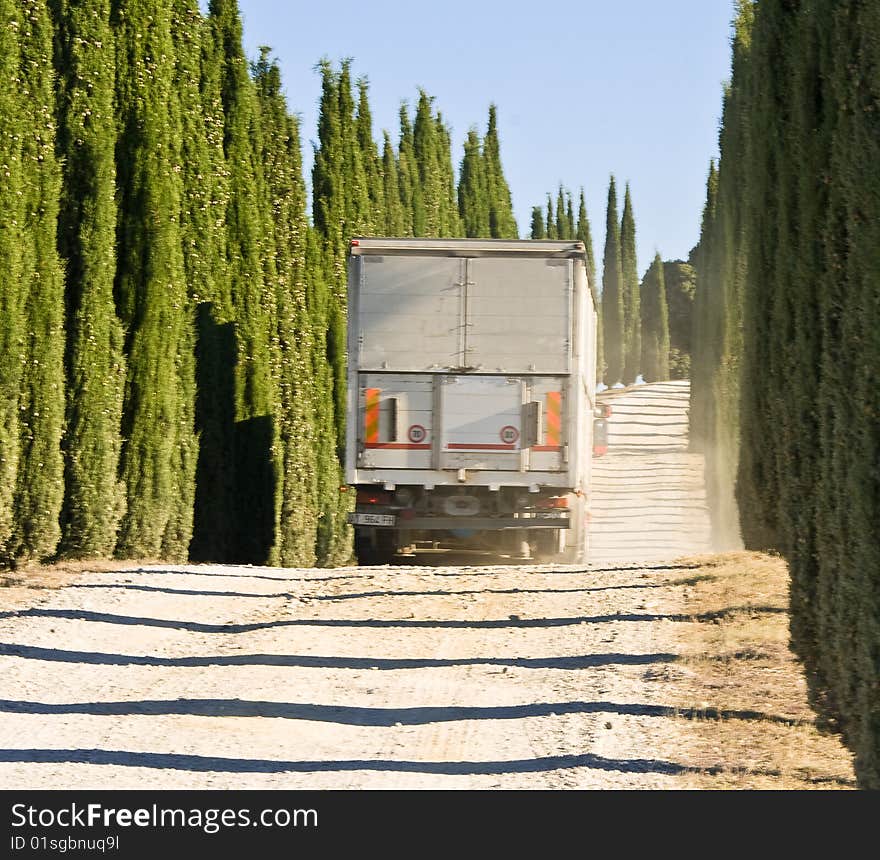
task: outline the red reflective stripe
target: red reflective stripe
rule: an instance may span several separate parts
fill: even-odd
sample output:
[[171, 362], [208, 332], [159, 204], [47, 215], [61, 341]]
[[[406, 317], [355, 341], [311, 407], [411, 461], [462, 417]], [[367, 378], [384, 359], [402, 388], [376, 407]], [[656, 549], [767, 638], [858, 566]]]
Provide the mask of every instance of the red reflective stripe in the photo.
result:
[[491, 450], [512, 451], [517, 450], [514, 444], [488, 444], [474, 443], [470, 444], [452, 443], [447, 443], [447, 449], [466, 450]]
[[556, 391], [546, 393], [546, 445], [550, 447], [560, 446], [561, 440], [561, 392]]
[[373, 449], [410, 450], [431, 450], [431, 443], [394, 443], [366, 442], [364, 448]]
[[558, 453], [562, 450], [561, 446], [557, 445], [542, 445], [540, 446], [532, 446], [531, 450], [538, 452], [553, 452]]
[[366, 443], [377, 443], [379, 440], [379, 397], [382, 389], [374, 388], [369, 388], [365, 390], [365, 419], [364, 438]]

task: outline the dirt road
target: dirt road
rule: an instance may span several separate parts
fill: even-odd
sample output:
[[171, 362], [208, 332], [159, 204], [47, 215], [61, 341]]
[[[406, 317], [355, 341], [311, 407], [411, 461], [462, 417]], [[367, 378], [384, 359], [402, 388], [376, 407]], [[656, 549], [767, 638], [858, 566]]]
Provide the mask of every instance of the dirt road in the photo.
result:
[[[0, 619], [0, 783], [7, 787], [300, 787], [321, 788], [438, 787], [461, 788], [662, 787], [686, 766], [677, 755], [676, 718], [664, 715], [664, 697], [641, 680], [646, 671], [661, 667], [672, 658], [656, 640], [663, 595], [642, 572], [540, 567], [413, 567], [327, 571], [205, 567], [130, 569], [86, 575], [74, 585], [48, 594], [38, 605]], [[657, 744], [660, 726], [669, 743]]]
[[[720, 776], [736, 771], [735, 787], [780, 786], [773, 750], [774, 731], [801, 732], [785, 754], [804, 787], [852, 784], [849, 760], [836, 741], [815, 738], [799, 677], [788, 685], [788, 669], [726, 654], [724, 640], [709, 657], [725, 672], [744, 672], [772, 685], [772, 696], [724, 692], [725, 677], [682, 695], [681, 684], [693, 686], [692, 670], [677, 659], [694, 650], [698, 628], [719, 629], [681, 611], [696, 570], [691, 566], [612, 568], [453, 565], [317, 570], [221, 567], [135, 567], [85, 574], [61, 590], [32, 592], [39, 601], [0, 613], [0, 780], [5, 788], [659, 788], [729, 786]], [[723, 742], [720, 726], [737, 730]], [[680, 705], [695, 700], [698, 712]]]
[[595, 565], [622, 561], [656, 561], [711, 551], [709, 514], [706, 503], [703, 456], [688, 453], [688, 418], [690, 387], [689, 380], [645, 384], [622, 390], [607, 390], [599, 396], [600, 402], [611, 406], [612, 414], [608, 421], [608, 453], [594, 459], [592, 466], [590, 558]]
[[[243, 567], [102, 565], [77, 574], [61, 589], [29, 589], [27, 576], [0, 591], [0, 786], [15, 788], [529, 788], [851, 787], [851, 761], [836, 739], [819, 737], [806, 704], [803, 679], [787, 650], [787, 578], [778, 559], [670, 562], [671, 550], [690, 548], [683, 525], [673, 547], [639, 539], [676, 495], [668, 484], [653, 494], [624, 472], [647, 467], [637, 459], [607, 460], [595, 476], [603, 498], [595, 556], [666, 557], [665, 561], [594, 561], [591, 566], [489, 564], [489, 558], [423, 554], [402, 566], [304, 570]], [[638, 516], [622, 519], [614, 501], [634, 491], [650, 498]], [[704, 584], [710, 611], [694, 611], [691, 598]], [[681, 391], [665, 392], [678, 406], [684, 409]], [[675, 451], [660, 454], [682, 458], [680, 437]], [[697, 499], [691, 515], [705, 516]], [[674, 467], [670, 480], [684, 480]]]

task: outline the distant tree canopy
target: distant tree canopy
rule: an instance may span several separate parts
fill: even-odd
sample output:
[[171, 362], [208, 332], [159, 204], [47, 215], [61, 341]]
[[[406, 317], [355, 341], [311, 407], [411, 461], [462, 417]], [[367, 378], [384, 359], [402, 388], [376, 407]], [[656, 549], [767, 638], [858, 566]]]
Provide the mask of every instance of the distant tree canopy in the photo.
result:
[[663, 381], [669, 378], [669, 369], [670, 341], [668, 320], [667, 295], [664, 273], [664, 265], [658, 252], [642, 281], [640, 292], [641, 322], [641, 332], [640, 343], [641, 349], [640, 364], [645, 382]]
[[852, 753], [860, 787], [880, 789], [880, 542], [876, 539], [880, 512], [880, 388], [875, 377], [880, 354], [880, 147], [879, 4], [848, 0], [793, 3], [782, 0], [740, 1], [735, 26], [731, 81], [724, 94], [719, 166], [710, 170], [700, 241], [692, 256], [698, 279], [694, 309], [692, 424], [695, 445], [706, 453], [709, 498], [718, 545], [735, 545], [741, 535], [746, 547], [779, 551], [790, 564], [792, 645], [806, 669], [811, 699], [824, 724], [839, 731]]
[[690, 376], [692, 343], [692, 323], [694, 300], [696, 288], [696, 271], [691, 263], [678, 260], [670, 261], [663, 261], [663, 272], [666, 294], [670, 343], [669, 368], [670, 379], [688, 378]]

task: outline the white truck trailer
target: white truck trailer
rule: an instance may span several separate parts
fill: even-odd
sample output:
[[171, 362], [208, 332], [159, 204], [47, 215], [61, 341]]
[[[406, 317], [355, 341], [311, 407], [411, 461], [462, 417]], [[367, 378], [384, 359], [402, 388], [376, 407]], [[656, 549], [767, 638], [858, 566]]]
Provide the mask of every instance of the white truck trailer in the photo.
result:
[[388, 561], [397, 552], [422, 545], [480, 547], [520, 557], [577, 562], [586, 558], [596, 369], [596, 297], [586, 278], [584, 245], [580, 242], [532, 240], [357, 238], [351, 241], [348, 276], [348, 343], [346, 482], [356, 490], [356, 506], [348, 521], [355, 526], [355, 550], [361, 564]]

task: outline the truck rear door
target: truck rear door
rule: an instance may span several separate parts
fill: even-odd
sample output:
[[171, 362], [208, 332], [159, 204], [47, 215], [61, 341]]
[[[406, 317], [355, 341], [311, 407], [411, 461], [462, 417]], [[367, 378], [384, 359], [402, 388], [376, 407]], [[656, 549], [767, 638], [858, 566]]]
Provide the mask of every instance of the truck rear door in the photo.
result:
[[440, 404], [441, 428], [440, 469], [520, 470], [521, 464], [523, 381], [518, 378], [482, 376], [449, 375], [440, 378]]

